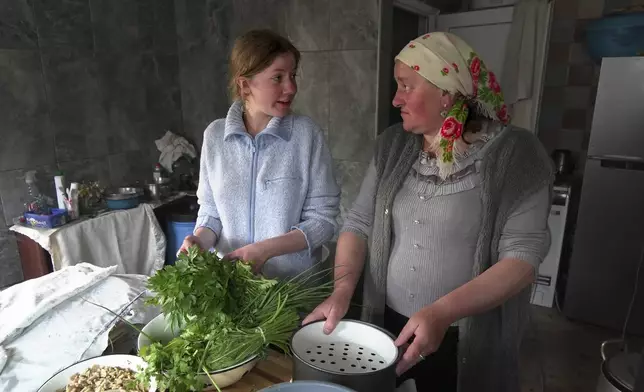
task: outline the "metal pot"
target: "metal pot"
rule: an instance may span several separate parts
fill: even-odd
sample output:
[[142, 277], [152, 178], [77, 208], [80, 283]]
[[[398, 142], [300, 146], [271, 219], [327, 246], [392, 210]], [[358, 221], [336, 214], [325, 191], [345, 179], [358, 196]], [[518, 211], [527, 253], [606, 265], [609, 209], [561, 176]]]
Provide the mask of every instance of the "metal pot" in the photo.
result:
[[136, 187], [122, 187], [118, 188], [107, 189], [104, 194], [104, 195], [108, 208], [113, 210], [126, 209], [137, 207], [140, 202], [140, 198], [143, 194], [143, 189]]
[[342, 320], [330, 335], [324, 334], [323, 329], [324, 321], [314, 322], [303, 327], [296, 332], [291, 339], [294, 365], [293, 372], [293, 381], [308, 380], [323, 381], [344, 386], [358, 392], [378, 391], [383, 392], [393, 392], [396, 388], [396, 377], [395, 368], [397, 363], [402, 356], [402, 350], [394, 345], [395, 337], [388, 332], [374, 325], [359, 321], [349, 320]]
[[639, 366], [643, 359], [641, 354], [627, 352], [615, 349], [613, 354], [607, 353], [613, 349], [624, 346], [624, 340], [609, 340], [602, 343], [601, 348], [602, 364], [596, 392], [634, 392], [636, 373]]

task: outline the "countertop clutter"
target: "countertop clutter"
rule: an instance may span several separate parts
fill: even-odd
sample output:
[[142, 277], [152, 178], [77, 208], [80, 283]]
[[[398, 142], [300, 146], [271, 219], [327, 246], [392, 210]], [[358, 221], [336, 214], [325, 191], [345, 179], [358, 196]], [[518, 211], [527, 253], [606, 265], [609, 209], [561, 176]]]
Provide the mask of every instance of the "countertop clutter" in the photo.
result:
[[25, 279], [35, 278], [79, 262], [92, 260], [92, 264], [100, 266], [119, 265], [118, 273], [132, 273], [150, 275], [164, 265], [166, 255], [165, 222], [170, 214], [187, 210], [197, 202], [193, 192], [182, 191], [173, 193], [162, 199], [145, 201], [135, 208], [101, 212], [94, 216], [82, 216], [78, 219], [54, 228], [39, 228], [16, 224], [9, 229], [16, 233]]

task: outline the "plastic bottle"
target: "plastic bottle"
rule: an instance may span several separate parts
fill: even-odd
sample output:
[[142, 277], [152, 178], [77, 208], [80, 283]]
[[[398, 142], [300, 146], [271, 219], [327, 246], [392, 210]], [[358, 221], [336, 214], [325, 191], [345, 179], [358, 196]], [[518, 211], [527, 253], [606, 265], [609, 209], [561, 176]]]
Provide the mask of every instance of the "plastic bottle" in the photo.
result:
[[65, 202], [66, 195], [65, 192], [65, 178], [62, 172], [58, 172], [54, 178], [56, 192], [58, 208], [61, 209], [66, 209]]
[[154, 183], [156, 184], [160, 184], [162, 181], [162, 171], [160, 163], [155, 164], [155, 168], [153, 173]]
[[73, 182], [68, 190], [69, 204], [71, 208], [68, 212], [71, 219], [78, 219], [80, 214], [79, 213], [79, 183]]

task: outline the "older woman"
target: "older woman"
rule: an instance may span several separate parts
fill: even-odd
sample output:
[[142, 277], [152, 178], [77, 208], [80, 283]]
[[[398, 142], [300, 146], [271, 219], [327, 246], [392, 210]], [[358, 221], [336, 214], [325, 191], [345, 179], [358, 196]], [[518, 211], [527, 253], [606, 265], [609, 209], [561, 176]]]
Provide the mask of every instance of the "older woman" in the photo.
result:
[[[378, 139], [374, 157], [368, 169], [359, 194], [345, 221], [336, 251], [337, 279], [334, 293], [306, 319], [305, 323], [326, 318], [325, 331], [329, 334], [345, 314], [364, 267], [362, 319], [380, 324], [398, 337], [396, 344], [407, 348], [398, 366], [399, 382], [413, 377], [419, 391], [519, 391], [518, 349], [527, 314], [529, 287], [549, 246], [548, 217], [553, 176], [550, 160], [539, 142], [531, 133], [508, 125], [507, 109], [496, 77], [470, 47], [456, 36], [446, 33], [431, 33], [413, 40], [396, 56], [395, 77], [398, 87], [393, 104], [401, 110], [403, 122], [386, 129]], [[367, 248], [369, 252], [367, 264], [363, 267]]]

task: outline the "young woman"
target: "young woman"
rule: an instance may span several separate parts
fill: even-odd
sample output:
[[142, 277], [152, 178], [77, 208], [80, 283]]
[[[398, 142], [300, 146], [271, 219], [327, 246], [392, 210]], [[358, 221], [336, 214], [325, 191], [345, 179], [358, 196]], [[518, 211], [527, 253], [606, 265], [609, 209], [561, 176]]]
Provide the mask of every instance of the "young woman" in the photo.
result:
[[313, 266], [319, 259], [321, 245], [332, 238], [336, 229], [336, 218], [339, 213], [340, 191], [332, 171], [332, 161], [321, 130], [310, 118], [292, 114], [291, 107], [297, 91], [296, 76], [300, 53], [288, 40], [269, 30], [255, 30], [238, 37], [232, 50], [229, 67], [229, 85], [233, 103], [224, 119], [215, 120], [205, 131], [201, 155], [200, 180], [197, 194], [200, 206], [194, 235], [185, 238], [181, 251], [192, 245], [197, 245], [204, 249], [215, 247], [230, 260], [241, 259], [252, 263], [254, 270], [270, 277], [285, 278], [293, 276]]

